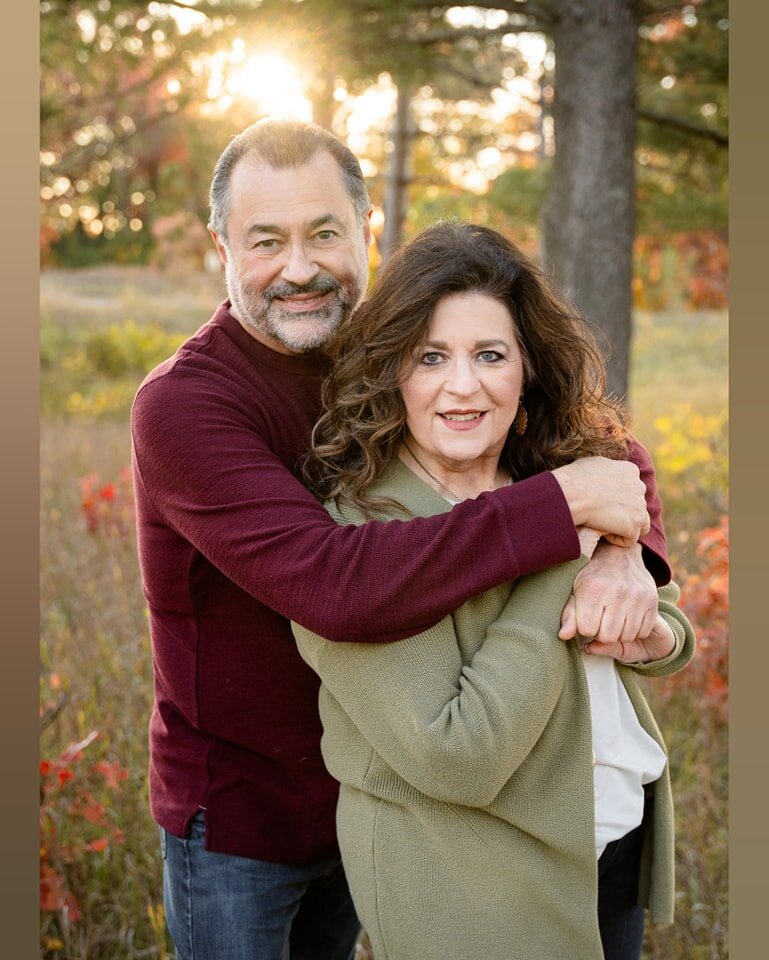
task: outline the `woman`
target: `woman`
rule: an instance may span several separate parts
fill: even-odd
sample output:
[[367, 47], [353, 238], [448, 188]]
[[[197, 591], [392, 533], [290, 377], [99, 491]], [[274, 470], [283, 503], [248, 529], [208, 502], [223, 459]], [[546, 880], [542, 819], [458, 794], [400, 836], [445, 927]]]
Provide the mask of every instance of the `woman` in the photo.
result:
[[[674, 604], [679, 592], [673, 585], [660, 590], [659, 615], [649, 636], [623, 645], [623, 663], [599, 655], [601, 644], [559, 641], [560, 612], [601, 533], [582, 529], [583, 558], [490, 590], [414, 638], [383, 645], [330, 643], [295, 625], [300, 653], [322, 678], [323, 755], [330, 771], [341, 783], [337, 826], [350, 889], [378, 960], [467, 960], [470, 956], [491, 960], [623, 960], [640, 955], [645, 904], [653, 921], [671, 922], [673, 897], [672, 800], [662, 739], [635, 679], [636, 672], [659, 677], [681, 668], [693, 654], [692, 630]], [[603, 367], [584, 326], [552, 293], [522, 253], [494, 231], [470, 225], [440, 224], [425, 231], [385, 266], [369, 299], [341, 334], [307, 473], [338, 523], [355, 523], [373, 515], [393, 520], [447, 510], [452, 503], [587, 455], [623, 456], [627, 434], [617, 409], [603, 400]]]

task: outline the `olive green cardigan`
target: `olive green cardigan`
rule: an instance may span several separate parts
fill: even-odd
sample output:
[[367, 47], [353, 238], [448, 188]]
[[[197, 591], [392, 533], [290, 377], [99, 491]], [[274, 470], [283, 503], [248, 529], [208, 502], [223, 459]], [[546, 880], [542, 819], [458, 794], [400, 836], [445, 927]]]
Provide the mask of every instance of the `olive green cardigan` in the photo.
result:
[[[378, 960], [595, 960], [603, 957], [598, 930], [591, 731], [588, 688], [578, 646], [558, 639], [560, 616], [585, 557], [486, 591], [418, 636], [387, 644], [332, 643], [294, 624], [300, 653], [321, 677], [322, 752], [329, 770], [341, 783], [337, 817], [340, 846], [355, 905]], [[656, 922], [672, 921], [674, 890], [672, 801], [667, 767], [655, 785], [652, 822], [643, 859], [639, 898]], [[690, 626], [675, 604], [679, 590], [673, 585], [660, 590], [660, 610], [675, 632], [676, 644], [671, 656], [649, 665], [617, 666], [643, 727], [662, 745], [661, 735], [636, 681], [635, 672], [657, 676], [673, 673], [690, 660], [695, 643]], [[375, 491], [398, 500], [415, 515], [431, 515], [449, 509], [448, 503], [398, 461]], [[361, 522], [359, 513], [328, 507], [339, 523]]]

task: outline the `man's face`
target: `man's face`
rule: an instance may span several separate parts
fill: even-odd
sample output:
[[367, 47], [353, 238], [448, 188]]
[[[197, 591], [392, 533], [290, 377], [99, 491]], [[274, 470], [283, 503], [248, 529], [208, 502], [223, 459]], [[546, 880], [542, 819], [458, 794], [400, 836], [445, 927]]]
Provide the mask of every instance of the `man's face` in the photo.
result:
[[342, 170], [331, 155], [322, 151], [304, 166], [277, 170], [264, 164], [241, 160], [232, 173], [227, 245], [213, 236], [225, 268], [228, 294], [232, 304], [232, 313], [250, 334], [276, 351], [289, 354], [300, 353], [322, 346], [362, 300], [368, 277], [368, 247], [370, 240], [368, 218], [361, 224], [344, 185]]

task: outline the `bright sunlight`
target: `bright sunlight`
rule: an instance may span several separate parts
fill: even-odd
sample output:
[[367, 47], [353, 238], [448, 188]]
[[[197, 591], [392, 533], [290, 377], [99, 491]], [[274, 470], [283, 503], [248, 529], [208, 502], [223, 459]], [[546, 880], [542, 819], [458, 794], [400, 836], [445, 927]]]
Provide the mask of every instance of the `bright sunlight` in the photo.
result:
[[244, 41], [235, 40], [230, 51], [209, 58], [210, 79], [208, 93], [218, 112], [229, 108], [235, 100], [251, 100], [263, 114], [277, 117], [307, 121], [312, 120], [312, 105], [305, 95], [303, 83], [299, 69], [283, 56], [271, 53], [247, 54]]

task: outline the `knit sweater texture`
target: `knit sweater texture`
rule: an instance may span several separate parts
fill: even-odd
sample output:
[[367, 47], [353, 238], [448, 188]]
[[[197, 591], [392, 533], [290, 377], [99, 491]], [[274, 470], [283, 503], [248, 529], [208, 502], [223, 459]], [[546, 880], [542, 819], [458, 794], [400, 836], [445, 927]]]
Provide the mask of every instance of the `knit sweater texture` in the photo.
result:
[[[287, 357], [262, 345], [232, 316], [225, 301], [206, 324], [148, 376], [138, 391], [132, 410], [133, 469], [139, 551], [152, 643], [155, 697], [150, 726], [150, 801], [155, 820], [175, 836], [184, 837], [196, 811], [206, 808], [207, 849], [281, 863], [307, 863], [337, 855], [334, 818], [338, 787], [321, 762], [318, 678], [297, 653], [288, 618], [336, 641], [391, 642], [425, 629], [473, 595], [512, 577], [579, 556], [579, 542], [559, 486], [550, 472], [460, 506], [453, 513], [413, 521], [339, 526], [300, 482], [297, 468], [320, 410], [320, 385], [329, 363], [318, 353]], [[630, 452], [647, 483], [653, 529], [646, 540], [648, 561], [661, 583], [670, 577], [653, 472], [647, 453], [639, 445]]]
[[[578, 646], [557, 639], [561, 612], [585, 557], [486, 591], [416, 637], [379, 647], [330, 642], [294, 624], [300, 653], [321, 677], [322, 754], [330, 771], [342, 782], [337, 816], [340, 847], [356, 907], [379, 960], [466, 960], [469, 956], [491, 960], [599, 960], [603, 957], [598, 928], [589, 692]], [[672, 796], [667, 768], [656, 784], [642, 867], [640, 898], [656, 923], [672, 921], [674, 885]], [[679, 590], [672, 584], [660, 590], [659, 608], [677, 638], [673, 652], [662, 661], [618, 668], [642, 726], [662, 745], [662, 738], [635, 675], [663, 676], [682, 668], [692, 655], [695, 642], [688, 622], [675, 605]], [[447, 502], [397, 461], [375, 492], [395, 499], [417, 515], [430, 516], [447, 510]], [[329, 506], [330, 514], [341, 524], [361, 522], [354, 509]]]

